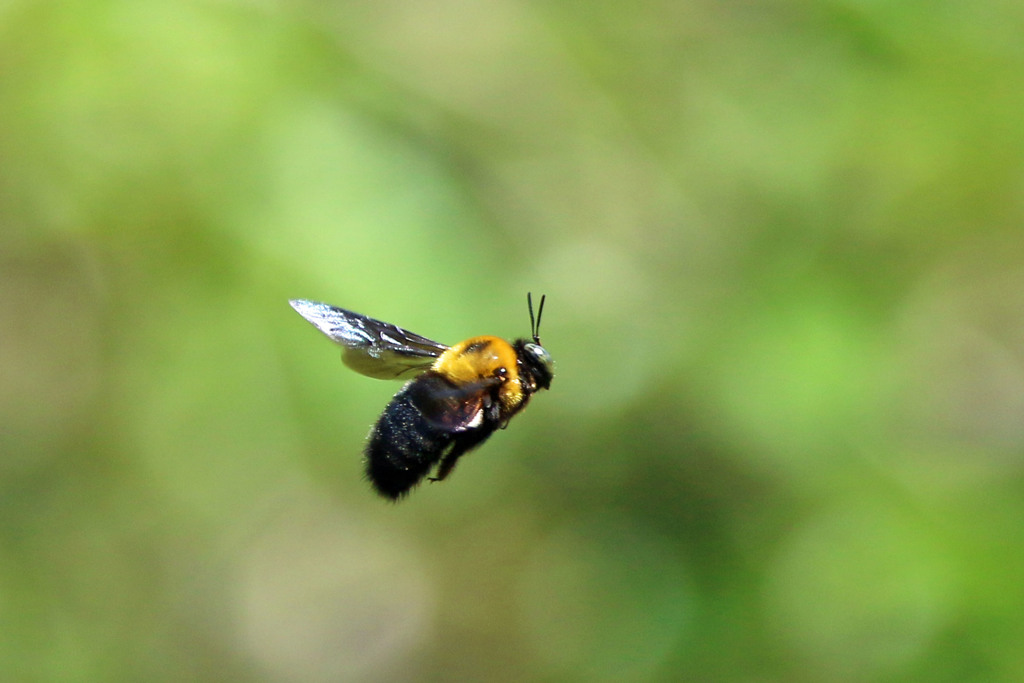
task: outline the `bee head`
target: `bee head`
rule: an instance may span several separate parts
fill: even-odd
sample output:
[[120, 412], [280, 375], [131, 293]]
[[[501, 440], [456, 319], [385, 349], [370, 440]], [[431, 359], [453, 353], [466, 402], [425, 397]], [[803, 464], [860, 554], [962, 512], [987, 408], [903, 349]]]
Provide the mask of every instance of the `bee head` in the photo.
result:
[[515, 345], [524, 368], [532, 377], [537, 387], [548, 390], [554, 373], [554, 362], [551, 356], [541, 344], [539, 336], [539, 327], [546, 297], [542, 295], [535, 318], [532, 300], [532, 294], [528, 292], [528, 305], [531, 322], [531, 331], [532, 343], [525, 340], [519, 340]]
[[539, 344], [520, 340], [517, 345], [523, 369], [531, 376], [538, 388], [549, 389], [554, 372], [554, 362], [550, 354]]

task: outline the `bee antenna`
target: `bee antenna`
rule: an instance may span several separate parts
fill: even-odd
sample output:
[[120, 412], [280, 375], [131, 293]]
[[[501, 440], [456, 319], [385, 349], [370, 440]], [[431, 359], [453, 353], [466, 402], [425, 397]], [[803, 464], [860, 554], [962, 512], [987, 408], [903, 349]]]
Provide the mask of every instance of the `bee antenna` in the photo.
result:
[[531, 321], [531, 334], [535, 343], [540, 344], [539, 335], [539, 328], [546, 298], [546, 295], [542, 295], [537, 311], [536, 318], [534, 318], [534, 311], [532, 301], [532, 293], [528, 293], [528, 305]]

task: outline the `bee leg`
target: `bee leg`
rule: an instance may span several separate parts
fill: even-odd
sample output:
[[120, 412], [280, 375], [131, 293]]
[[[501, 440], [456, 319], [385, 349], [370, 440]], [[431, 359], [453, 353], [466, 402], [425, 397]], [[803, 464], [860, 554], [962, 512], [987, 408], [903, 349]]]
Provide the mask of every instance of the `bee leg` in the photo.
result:
[[443, 456], [435, 476], [427, 478], [432, 482], [444, 480], [453, 470], [459, 458], [467, 452], [485, 441], [494, 431], [498, 423], [485, 419], [484, 423], [474, 430], [461, 433], [455, 436], [453, 444]]
[[484, 410], [485, 412], [484, 424], [497, 424], [501, 422], [501, 404], [495, 399], [488, 398], [485, 402]]
[[462, 455], [479, 442], [477, 439], [469, 440], [464, 437], [455, 441], [451, 448], [445, 453], [440, 462], [435, 476], [427, 478], [432, 482], [444, 480], [453, 470], [458, 460]]
[[453, 471], [458, 459], [464, 451], [455, 452], [459, 450], [455, 448], [447, 454], [442, 459], [435, 476], [427, 478], [429, 481], [434, 482], [442, 481]]

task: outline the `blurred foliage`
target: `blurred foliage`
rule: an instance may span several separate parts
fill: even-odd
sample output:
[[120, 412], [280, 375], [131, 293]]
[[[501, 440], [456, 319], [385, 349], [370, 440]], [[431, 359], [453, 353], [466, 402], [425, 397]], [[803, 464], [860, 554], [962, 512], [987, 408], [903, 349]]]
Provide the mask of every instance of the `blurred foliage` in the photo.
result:
[[[1006, 2], [515, 2], [321, 2], [8, 0], [0, 10], [0, 673], [14, 681], [430, 681], [1018, 681], [1024, 679], [1024, 232], [1024, 5]], [[396, 387], [347, 372], [334, 349], [286, 305], [292, 296], [331, 301], [450, 343], [481, 332], [513, 337], [527, 333], [526, 291], [549, 295], [542, 338], [559, 365], [554, 385], [443, 484], [425, 486], [394, 507], [374, 497], [361, 477], [360, 440]]]

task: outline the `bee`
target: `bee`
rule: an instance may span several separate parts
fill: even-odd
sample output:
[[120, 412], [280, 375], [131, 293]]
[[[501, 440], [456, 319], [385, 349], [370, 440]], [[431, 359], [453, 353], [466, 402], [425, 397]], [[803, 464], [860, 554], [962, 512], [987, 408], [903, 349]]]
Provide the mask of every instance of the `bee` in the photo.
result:
[[532, 340], [519, 338], [512, 343], [495, 336], [475, 336], [449, 347], [391, 324], [330, 305], [302, 299], [290, 300], [291, 307], [329, 338], [343, 347], [341, 360], [350, 368], [369, 377], [384, 379], [409, 379], [395, 395], [368, 434], [365, 450], [365, 473], [377, 493], [395, 501], [409, 492], [437, 465], [432, 481], [441, 481], [451, 474], [460, 456], [483, 443], [497, 428], [505, 428], [512, 417], [525, 408], [535, 391], [549, 389], [555, 364], [539, 339], [539, 328], [545, 300], [542, 295], [535, 319], [531, 294], [527, 294]]

